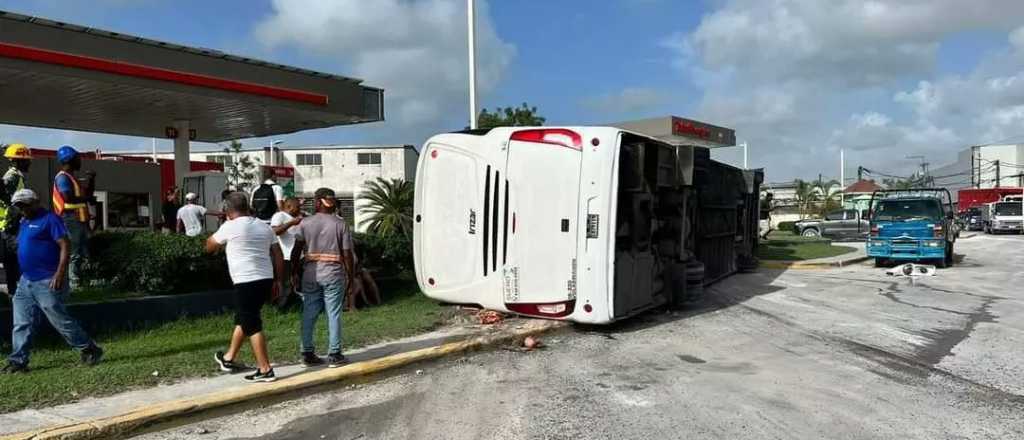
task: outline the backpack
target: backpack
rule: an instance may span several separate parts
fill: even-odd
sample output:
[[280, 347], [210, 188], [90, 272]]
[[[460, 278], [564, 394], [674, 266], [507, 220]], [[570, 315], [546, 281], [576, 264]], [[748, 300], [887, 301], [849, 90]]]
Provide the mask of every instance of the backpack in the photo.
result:
[[262, 184], [253, 192], [252, 203], [253, 214], [258, 218], [262, 220], [269, 221], [278, 210], [278, 205], [275, 194], [271, 185], [266, 184]]

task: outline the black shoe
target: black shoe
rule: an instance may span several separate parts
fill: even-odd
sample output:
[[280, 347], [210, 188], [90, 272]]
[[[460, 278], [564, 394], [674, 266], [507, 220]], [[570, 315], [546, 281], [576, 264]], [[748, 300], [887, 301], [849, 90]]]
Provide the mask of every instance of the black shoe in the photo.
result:
[[92, 345], [82, 350], [80, 357], [82, 363], [88, 366], [94, 366], [100, 363], [103, 357], [104, 353], [103, 349], [96, 345]]
[[220, 370], [224, 372], [235, 373], [251, 369], [242, 363], [236, 362], [232, 360], [225, 360], [223, 352], [217, 351], [214, 356], [215, 360], [219, 366]]
[[305, 367], [312, 367], [321, 366], [325, 364], [324, 359], [318, 356], [312, 352], [303, 352], [302, 355], [302, 362]]
[[349, 360], [343, 355], [339, 353], [333, 353], [328, 355], [328, 368], [335, 368], [349, 364]]
[[258, 370], [254, 373], [250, 375], [244, 376], [244, 379], [249, 382], [271, 382], [276, 381], [276, 377], [273, 368], [264, 373]]
[[9, 362], [0, 370], [0, 374], [9, 374], [28, 373], [29, 369], [27, 365], [14, 363], [15, 362]]

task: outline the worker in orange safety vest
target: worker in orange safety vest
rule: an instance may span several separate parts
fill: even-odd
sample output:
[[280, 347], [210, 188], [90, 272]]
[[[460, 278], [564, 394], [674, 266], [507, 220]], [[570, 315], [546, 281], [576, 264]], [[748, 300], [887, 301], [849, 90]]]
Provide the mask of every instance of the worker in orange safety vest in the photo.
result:
[[61, 168], [55, 177], [52, 195], [53, 212], [61, 217], [68, 232], [71, 248], [69, 275], [70, 286], [72, 290], [79, 286], [82, 266], [88, 255], [89, 222], [90, 218], [88, 204], [94, 201], [95, 172], [87, 172], [85, 181], [81, 184], [73, 174], [81, 169], [82, 165], [80, 154], [73, 147], [65, 145], [59, 148], [57, 152], [57, 158]]

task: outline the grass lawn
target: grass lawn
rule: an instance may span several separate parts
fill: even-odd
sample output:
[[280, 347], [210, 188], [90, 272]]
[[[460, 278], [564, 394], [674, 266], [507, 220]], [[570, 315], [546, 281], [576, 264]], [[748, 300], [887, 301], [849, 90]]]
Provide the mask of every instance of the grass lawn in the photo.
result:
[[[762, 240], [759, 245], [757, 258], [764, 260], [798, 261], [842, 255], [854, 251], [848, 246], [833, 246], [828, 239], [802, 237], [786, 231], [776, 231], [769, 234], [769, 240]], [[857, 246], [858, 244], [852, 242], [849, 246]]]
[[[186, 378], [220, 374], [212, 360], [214, 351], [225, 349], [233, 326], [231, 314], [198, 318], [188, 318], [143, 330], [99, 335], [95, 338], [106, 351], [104, 361], [96, 367], [86, 367], [79, 364], [79, 355], [61, 342], [49, 341], [35, 347], [32, 353], [30, 374], [0, 375], [0, 413], [31, 407], [44, 407], [73, 401], [83, 397], [106, 395], [141, 387], [150, 387]], [[343, 313], [343, 348], [347, 350], [386, 340], [414, 335], [436, 327], [440, 319], [440, 306], [422, 295], [413, 282], [394, 289], [383, 305], [354, 312]], [[299, 362], [300, 311], [296, 310], [283, 313], [267, 306], [263, 311], [264, 327], [268, 339], [271, 361], [278, 364]], [[318, 352], [326, 352], [326, 318], [319, 318], [316, 343]], [[246, 342], [239, 358], [251, 365], [255, 362]], [[4, 355], [10, 352], [10, 345], [5, 343], [2, 349]]]

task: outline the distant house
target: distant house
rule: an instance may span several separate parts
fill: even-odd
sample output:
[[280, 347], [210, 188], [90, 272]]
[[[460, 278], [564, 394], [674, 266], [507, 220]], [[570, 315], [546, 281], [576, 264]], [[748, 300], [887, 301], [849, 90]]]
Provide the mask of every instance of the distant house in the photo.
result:
[[872, 194], [874, 191], [885, 189], [872, 180], [865, 180], [861, 179], [844, 189], [844, 209], [854, 209], [860, 211], [868, 210]]

